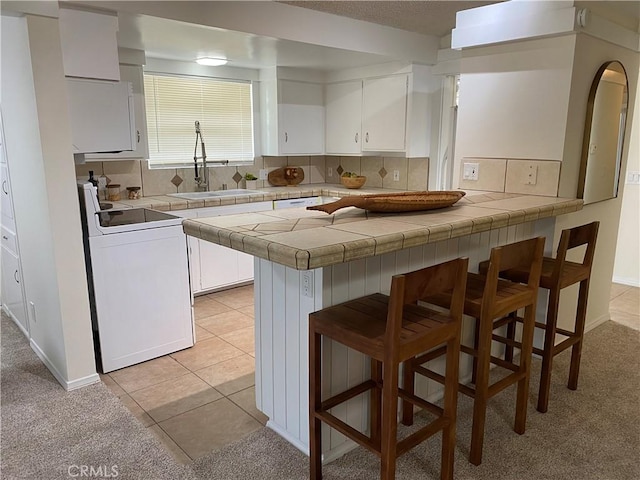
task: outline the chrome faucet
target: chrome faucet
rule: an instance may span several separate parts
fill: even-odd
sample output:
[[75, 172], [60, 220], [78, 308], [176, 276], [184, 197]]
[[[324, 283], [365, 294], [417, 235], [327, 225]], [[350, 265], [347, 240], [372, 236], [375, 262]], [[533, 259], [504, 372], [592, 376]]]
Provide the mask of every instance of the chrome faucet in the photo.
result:
[[[195, 128], [196, 138], [194, 150], [194, 156], [195, 180], [198, 190], [209, 191], [209, 173], [207, 167], [207, 160], [204, 139], [200, 127], [199, 121], [195, 121]], [[202, 176], [199, 175], [198, 168], [198, 159], [202, 159]], [[197, 155], [198, 139], [200, 139], [201, 152], [202, 154], [199, 158]], [[229, 164], [229, 160], [216, 160], [211, 163]]]

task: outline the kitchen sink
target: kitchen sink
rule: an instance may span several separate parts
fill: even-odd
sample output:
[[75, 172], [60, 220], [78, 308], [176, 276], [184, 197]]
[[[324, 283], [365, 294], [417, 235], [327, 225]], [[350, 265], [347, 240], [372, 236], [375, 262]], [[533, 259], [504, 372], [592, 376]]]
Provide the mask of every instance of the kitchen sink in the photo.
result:
[[229, 190], [210, 191], [192, 192], [170, 194], [167, 195], [171, 196], [191, 200], [196, 200], [215, 197], [222, 197], [242, 195], [257, 194], [264, 193], [259, 191], [254, 190], [242, 189], [231, 189]]

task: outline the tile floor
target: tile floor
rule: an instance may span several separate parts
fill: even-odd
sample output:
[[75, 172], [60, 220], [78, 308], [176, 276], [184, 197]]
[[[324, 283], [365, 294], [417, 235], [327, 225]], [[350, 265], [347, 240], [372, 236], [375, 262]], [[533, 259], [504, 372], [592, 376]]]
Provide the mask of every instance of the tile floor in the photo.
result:
[[[142, 423], [162, 441], [178, 461], [186, 463], [205, 455], [215, 449], [239, 439], [263, 426], [268, 418], [255, 408], [254, 372], [253, 285], [196, 297], [195, 309], [197, 344], [192, 348], [103, 375], [102, 379]], [[612, 320], [640, 331], [640, 289], [616, 284], [612, 284], [610, 309]]]
[[196, 334], [197, 343], [194, 347], [101, 376], [103, 381], [122, 401], [141, 422], [163, 442], [179, 461], [187, 463], [262, 427], [268, 419], [255, 406], [254, 374], [255, 370], [253, 314], [253, 286], [249, 285], [207, 295], [196, 297], [195, 304]]

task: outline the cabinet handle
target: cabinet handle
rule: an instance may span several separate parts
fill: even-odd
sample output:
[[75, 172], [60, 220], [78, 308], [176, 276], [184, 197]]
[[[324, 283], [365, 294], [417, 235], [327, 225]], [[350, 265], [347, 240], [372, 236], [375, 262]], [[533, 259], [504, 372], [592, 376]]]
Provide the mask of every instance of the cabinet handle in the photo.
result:
[[359, 135], [357, 132], [355, 135], [355, 143], [358, 143], [358, 139]]
[[285, 143], [289, 142], [288, 141], [288, 134], [289, 133], [285, 132]]
[[365, 142], [368, 143], [369, 141], [369, 132], [366, 132], [365, 138]]
[[140, 143], [141, 138], [140, 131], [138, 130], [136, 130], [137, 138], [137, 143]]
[[15, 270], [14, 274], [14, 278], [16, 282], [17, 283], [19, 284], [20, 282], [18, 278], [18, 270]]
[[2, 183], [2, 189], [4, 193], [8, 195], [9, 193], [6, 187], [7, 186], [7, 182], [5, 179]]

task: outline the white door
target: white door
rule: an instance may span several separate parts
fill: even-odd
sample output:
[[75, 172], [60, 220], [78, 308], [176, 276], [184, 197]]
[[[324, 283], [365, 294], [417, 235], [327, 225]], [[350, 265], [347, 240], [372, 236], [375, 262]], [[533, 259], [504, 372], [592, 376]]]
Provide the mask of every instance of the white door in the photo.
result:
[[322, 154], [324, 150], [324, 105], [323, 86], [320, 84], [281, 80], [278, 84], [279, 92], [278, 111], [279, 133], [279, 151], [284, 154]]
[[1, 254], [0, 260], [2, 264], [1, 269], [1, 282], [2, 304], [5, 309], [18, 325], [26, 336], [29, 337], [29, 328], [25, 302], [23, 292], [20, 263], [19, 258], [4, 245], [0, 246]]
[[362, 80], [326, 85], [326, 154], [361, 154], [362, 102]]
[[363, 138], [362, 151], [404, 151], [406, 147], [406, 122], [407, 106], [408, 76], [405, 74], [364, 80], [363, 87]]

